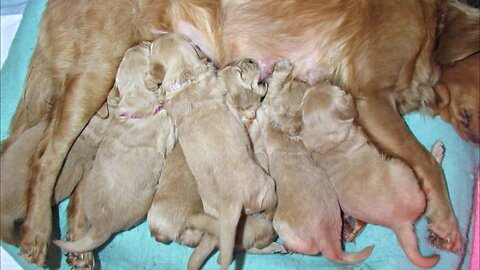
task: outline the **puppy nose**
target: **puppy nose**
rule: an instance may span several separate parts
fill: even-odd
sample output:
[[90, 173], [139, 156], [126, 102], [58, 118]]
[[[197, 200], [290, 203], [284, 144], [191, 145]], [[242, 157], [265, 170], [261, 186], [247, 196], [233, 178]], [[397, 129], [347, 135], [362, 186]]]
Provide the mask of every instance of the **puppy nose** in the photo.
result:
[[248, 60], [248, 63], [252, 64], [256, 62], [252, 59], [250, 58], [248, 58], [247, 62]]

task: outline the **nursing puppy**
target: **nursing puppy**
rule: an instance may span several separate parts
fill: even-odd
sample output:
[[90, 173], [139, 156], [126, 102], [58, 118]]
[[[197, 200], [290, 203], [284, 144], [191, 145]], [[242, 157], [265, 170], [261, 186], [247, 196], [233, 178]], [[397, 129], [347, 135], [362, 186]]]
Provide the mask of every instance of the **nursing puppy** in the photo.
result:
[[[355, 263], [368, 257], [374, 247], [369, 247], [356, 254], [345, 254], [341, 248], [341, 232], [342, 222], [340, 208], [334, 189], [323, 170], [317, 167], [311, 153], [306, 150], [302, 142], [290, 139], [288, 135], [279, 129], [288, 119], [288, 115], [298, 110], [305, 88], [291, 88], [292, 81], [291, 72], [293, 67], [287, 60], [277, 63], [269, 82], [268, 91], [261, 108], [266, 112], [266, 119], [264, 137], [268, 158], [269, 172], [275, 180], [278, 203], [273, 221], [273, 225], [284, 245], [289, 251], [312, 255], [316, 255], [321, 252], [327, 259], [339, 263]], [[289, 80], [287, 87], [284, 83]]]
[[151, 204], [166, 154], [171, 150], [175, 142], [175, 129], [162, 106], [160, 97], [154, 92], [148, 90], [144, 83], [145, 75], [148, 69], [148, 43], [144, 43], [128, 50], [120, 65], [116, 81], [118, 107], [100, 145], [91, 171], [76, 192], [82, 193], [81, 209], [85, 214], [85, 219], [90, 226], [87, 232], [72, 242], [62, 241], [54, 241], [59, 247], [70, 252], [79, 253], [93, 250], [108, 240], [113, 233], [129, 228], [139, 222], [146, 214]]
[[[166, 94], [167, 101], [165, 107], [178, 129], [179, 140], [185, 155], [187, 163], [196, 179], [205, 212], [219, 219], [220, 230], [219, 235], [220, 263], [222, 269], [226, 269], [232, 260], [237, 226], [243, 211], [248, 214], [265, 211], [267, 215], [271, 215], [276, 204], [275, 186], [273, 179], [266, 174], [254, 160], [248, 135], [242, 123], [229, 111], [224, 98], [230, 84], [245, 84], [239, 80], [228, 82], [222, 81], [221, 75], [217, 77], [215, 69], [204, 61], [200, 60], [194, 47], [181, 36], [174, 34], [166, 34], [152, 43], [150, 67], [150, 78], [157, 78]], [[238, 79], [243, 79], [241, 72]], [[253, 83], [247, 82], [249, 86]]]
[[361, 129], [354, 124], [356, 112], [352, 97], [337, 87], [323, 81], [308, 89], [303, 99], [301, 108], [294, 117], [285, 124], [284, 129], [300, 131], [290, 135], [300, 135], [305, 146], [312, 153], [317, 164], [326, 172], [336, 191], [341, 207], [345, 214], [365, 222], [384, 226], [393, 230], [402, 248], [412, 263], [419, 267], [426, 268], [432, 267], [439, 261], [439, 256], [424, 257], [419, 253], [413, 223], [423, 214], [426, 204], [426, 199], [411, 168], [398, 159], [390, 159], [381, 154], [370, 142]]
[[[27, 201], [31, 160], [39, 143], [48, 125], [47, 121], [43, 121], [36, 125], [26, 130], [1, 156], [1, 172], [0, 183], [2, 187], [0, 199], [1, 239], [7, 243], [17, 245], [18, 241], [14, 227], [14, 223], [22, 220], [25, 216], [27, 208]], [[89, 122], [75, 142], [71, 149], [63, 166], [59, 177], [56, 183], [54, 192], [53, 203], [56, 204], [69, 196], [77, 184], [88, 172], [91, 166], [101, 140], [108, 125], [111, 119], [108, 111], [114, 109], [112, 104], [104, 104], [102, 107]]]
[[[159, 242], [166, 243], [173, 241], [192, 247], [196, 247], [189, 261], [188, 269], [199, 269], [205, 260], [214, 250], [218, 244], [219, 223], [217, 219], [205, 213], [194, 176], [191, 173], [184, 156], [180, 144], [176, 144], [172, 151], [167, 155], [157, 191], [147, 216], [147, 221], [153, 237]], [[236, 248], [243, 249], [250, 253], [275, 253], [286, 252], [282, 247], [272, 242], [276, 236], [270, 221], [260, 216], [247, 216], [241, 220], [237, 230]]]

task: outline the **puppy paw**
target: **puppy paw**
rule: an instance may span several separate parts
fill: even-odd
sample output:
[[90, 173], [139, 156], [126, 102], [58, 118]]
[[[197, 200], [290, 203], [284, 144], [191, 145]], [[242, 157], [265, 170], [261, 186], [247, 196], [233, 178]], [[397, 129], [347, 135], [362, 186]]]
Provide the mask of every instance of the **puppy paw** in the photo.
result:
[[86, 252], [84, 253], [67, 253], [66, 256], [67, 256], [66, 261], [72, 268], [72, 269], [85, 270], [90, 270], [94, 269], [95, 265], [95, 262], [93, 252]]
[[38, 234], [31, 230], [27, 233], [23, 233], [19, 244], [20, 248], [20, 254], [23, 259], [28, 262], [36, 265], [42, 267], [46, 265], [47, 259], [47, 253], [49, 242], [49, 237], [44, 235]]
[[291, 73], [293, 69], [293, 65], [289, 60], [285, 59], [283, 59], [276, 63], [274, 67], [274, 74], [287, 76]]
[[343, 239], [348, 242], [352, 242], [365, 227], [366, 223], [360, 220], [354, 218], [350, 216], [345, 215], [344, 217], [343, 228]]
[[437, 141], [432, 145], [431, 150], [431, 152], [436, 161], [441, 165], [442, 164], [445, 153], [445, 146], [441, 141]]
[[449, 221], [444, 220], [441, 222], [430, 222], [428, 228], [430, 232], [428, 239], [429, 241], [434, 247], [456, 253], [461, 253], [464, 247], [464, 243], [456, 224], [455, 220]]
[[268, 251], [269, 253], [278, 254], [287, 254], [288, 252], [283, 245], [276, 242], [272, 242], [271, 244], [263, 249], [264, 250]]

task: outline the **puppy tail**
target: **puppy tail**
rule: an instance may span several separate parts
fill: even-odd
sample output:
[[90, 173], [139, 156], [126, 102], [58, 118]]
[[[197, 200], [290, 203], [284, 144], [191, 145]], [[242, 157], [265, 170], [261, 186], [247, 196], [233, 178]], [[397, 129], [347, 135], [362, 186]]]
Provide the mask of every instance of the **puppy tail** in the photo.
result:
[[81, 239], [74, 241], [69, 241], [55, 240], [53, 241], [55, 245], [68, 252], [75, 253], [81, 253], [94, 250], [100, 246], [104, 243], [110, 238], [111, 234], [109, 233], [102, 233], [96, 230], [93, 226]]
[[429, 257], [426, 257], [420, 254], [417, 244], [417, 240], [416, 236], [414, 232], [413, 225], [408, 223], [397, 227], [397, 228], [393, 229], [401, 246], [409, 260], [415, 265], [422, 268], [431, 268], [436, 265], [439, 259], [439, 255], [435, 254]]
[[364, 260], [369, 257], [374, 248], [373, 246], [369, 246], [358, 252], [349, 253], [345, 253], [341, 248], [340, 242], [338, 240], [335, 245], [324, 250], [322, 250], [322, 254], [329, 260], [337, 263], [346, 264], [351, 264], [359, 262]]
[[199, 244], [195, 249], [189, 259], [188, 264], [187, 270], [196, 270], [200, 269], [200, 268], [209, 255], [213, 252], [216, 247], [218, 243], [216, 237], [210, 234], [204, 234], [203, 238]]
[[222, 270], [226, 270], [230, 264], [233, 259], [233, 254], [235, 246], [236, 232], [237, 227], [242, 213], [243, 207], [242, 205], [236, 205], [226, 205], [220, 212], [220, 221], [219, 219], [220, 229], [219, 246], [220, 254], [218, 258], [218, 262], [220, 265]]

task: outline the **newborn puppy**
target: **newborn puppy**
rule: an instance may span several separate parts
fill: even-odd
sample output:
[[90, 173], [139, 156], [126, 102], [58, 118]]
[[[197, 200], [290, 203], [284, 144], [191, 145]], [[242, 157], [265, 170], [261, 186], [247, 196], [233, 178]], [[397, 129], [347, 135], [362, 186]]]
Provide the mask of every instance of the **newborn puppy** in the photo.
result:
[[[157, 241], [165, 243], [175, 241], [191, 247], [197, 247], [189, 260], [188, 269], [198, 269], [217, 246], [218, 242], [217, 238], [219, 229], [217, 219], [205, 213], [195, 180], [187, 164], [180, 144], [176, 144], [172, 151], [167, 155], [157, 191], [147, 216], [147, 220], [152, 234]], [[237, 230], [237, 241], [236, 246], [252, 253], [271, 253], [285, 251], [281, 247], [272, 242], [276, 236], [271, 222], [264, 218], [255, 216], [248, 216], [240, 221], [242, 221]]]
[[127, 50], [117, 72], [116, 84], [118, 92], [118, 106], [98, 150], [92, 169], [77, 191], [82, 193], [81, 208], [85, 215], [86, 220], [90, 226], [86, 234], [72, 242], [62, 241], [53, 241], [60, 247], [70, 252], [78, 253], [93, 250], [108, 240], [113, 233], [129, 228], [141, 220], [146, 214], [151, 204], [163, 165], [165, 155], [172, 149], [175, 142], [175, 129], [163, 108], [157, 93], [148, 90], [144, 83], [145, 75], [148, 69], [148, 44], [144, 43]]
[[[322, 253], [327, 259], [339, 263], [355, 263], [368, 257], [374, 247], [369, 247], [356, 254], [345, 254], [341, 248], [341, 230], [342, 222], [340, 208], [334, 189], [323, 170], [317, 167], [311, 154], [300, 141], [294, 141], [279, 129], [288, 119], [288, 115], [295, 113], [299, 108], [300, 103], [305, 87], [289, 87], [292, 82], [290, 76], [293, 66], [287, 61], [281, 61], [275, 65], [269, 84], [268, 92], [263, 102], [262, 108], [266, 113], [267, 120], [265, 126], [264, 138], [268, 157], [269, 171], [276, 182], [276, 188], [278, 199], [278, 204], [273, 220], [273, 225], [284, 245], [289, 251], [312, 255]], [[289, 81], [287, 87], [284, 81]]]
[[200, 60], [194, 47], [182, 37], [175, 34], [166, 34], [152, 43], [149, 77], [161, 82], [161, 88], [166, 94], [167, 99], [165, 107], [178, 129], [179, 140], [185, 155], [187, 163], [195, 177], [205, 212], [219, 219], [219, 243], [220, 255], [219, 260], [222, 269], [226, 269], [232, 260], [235, 243], [236, 228], [243, 211], [249, 214], [265, 211], [268, 216], [272, 214], [277, 201], [274, 182], [254, 160], [248, 135], [243, 125], [228, 109], [224, 97], [231, 85], [245, 84], [250, 85], [257, 82], [247, 82], [241, 73], [235, 81], [223, 81], [221, 76], [217, 77], [215, 69], [204, 61]]
[[[35, 126], [24, 131], [12, 145], [1, 155], [0, 194], [1, 240], [7, 243], [16, 245], [18, 241], [14, 226], [14, 223], [22, 220], [25, 216], [27, 207], [28, 185], [28, 174], [30, 170], [31, 160], [39, 143], [47, 127], [47, 122], [43, 121]], [[111, 109], [111, 105], [104, 104], [100, 110], [94, 115], [73, 145], [67, 157], [55, 186], [53, 202], [56, 204], [70, 195], [77, 184], [82, 178], [88, 170], [97, 151], [100, 142], [111, 118], [108, 115], [108, 110]]]
[[369, 143], [367, 136], [354, 123], [356, 112], [352, 97], [337, 87], [326, 82], [322, 82], [308, 89], [303, 99], [301, 110], [283, 127], [287, 130], [298, 130], [304, 144], [308, 150], [312, 151], [317, 164], [325, 170], [336, 191], [341, 207], [345, 214], [366, 222], [390, 228], [394, 231], [402, 248], [412, 263], [419, 267], [428, 268], [432, 267], [438, 262], [439, 256], [424, 257], [418, 252], [416, 236], [414, 232], [413, 223], [422, 215], [426, 205], [426, 199], [411, 168], [398, 159], [387, 158]]
[[[259, 215], [254, 215], [242, 216], [237, 227], [237, 233], [235, 241], [235, 248], [238, 250], [244, 250], [248, 253], [261, 254], [288, 253], [283, 246], [275, 242], [273, 242], [277, 236], [272, 226], [272, 222], [267, 219], [263, 214]], [[196, 247], [189, 260], [187, 270], [193, 270], [200, 269], [201, 266], [207, 258], [214, 250], [218, 245], [218, 237], [220, 228], [218, 228], [219, 222], [212, 222], [205, 228], [209, 233], [204, 234], [200, 244]]]

